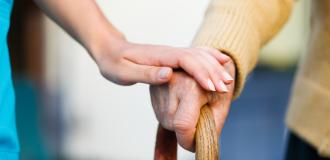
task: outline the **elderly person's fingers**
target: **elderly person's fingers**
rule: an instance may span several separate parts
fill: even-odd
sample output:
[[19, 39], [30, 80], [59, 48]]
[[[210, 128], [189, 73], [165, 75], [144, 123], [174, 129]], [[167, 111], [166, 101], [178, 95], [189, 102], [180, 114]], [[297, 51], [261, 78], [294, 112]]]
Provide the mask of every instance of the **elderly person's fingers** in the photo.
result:
[[[173, 131], [173, 122], [174, 116], [178, 106], [179, 100], [178, 95], [177, 97], [177, 92], [170, 91], [171, 86], [168, 85], [170, 84], [165, 84], [161, 85], [151, 85], [149, 89], [150, 91], [151, 101], [153, 109], [155, 113], [156, 117], [159, 122], [165, 129]], [[175, 80], [176, 76], [174, 76]]]
[[194, 138], [197, 124], [200, 112], [201, 107], [203, 104], [199, 101], [197, 97], [195, 99], [187, 98], [180, 100], [179, 106], [176, 112], [173, 123], [174, 130], [176, 134], [178, 142], [183, 148], [188, 150], [190, 151], [194, 151]]

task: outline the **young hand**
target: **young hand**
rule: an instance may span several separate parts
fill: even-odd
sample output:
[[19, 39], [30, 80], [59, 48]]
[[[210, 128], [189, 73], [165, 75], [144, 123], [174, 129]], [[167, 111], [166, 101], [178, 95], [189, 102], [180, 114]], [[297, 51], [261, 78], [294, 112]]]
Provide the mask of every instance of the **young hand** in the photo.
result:
[[118, 41], [114, 44], [104, 45], [95, 50], [93, 54], [103, 76], [109, 80], [118, 84], [125, 85], [131, 85], [139, 82], [151, 84], [160, 84], [168, 82], [172, 76], [173, 68], [181, 68], [190, 75], [205, 89], [211, 91], [227, 92], [228, 90], [225, 84], [230, 84], [234, 79], [226, 72], [221, 64], [228, 62], [231, 59], [226, 55], [215, 49], [207, 48], [180, 48], [157, 45], [149, 45], [129, 43], [125, 41]]

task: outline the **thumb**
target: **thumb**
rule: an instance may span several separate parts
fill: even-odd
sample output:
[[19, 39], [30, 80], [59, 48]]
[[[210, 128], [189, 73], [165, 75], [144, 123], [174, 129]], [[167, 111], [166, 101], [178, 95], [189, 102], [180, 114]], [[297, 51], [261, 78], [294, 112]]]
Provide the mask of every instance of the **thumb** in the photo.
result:
[[128, 73], [126, 76], [128, 77], [128, 81], [136, 83], [140, 82], [141, 83], [153, 84], [154, 85], [161, 84], [165, 83], [169, 81], [171, 77], [173, 72], [172, 68], [168, 67], [159, 67], [130, 63], [127, 69], [129, 69]]

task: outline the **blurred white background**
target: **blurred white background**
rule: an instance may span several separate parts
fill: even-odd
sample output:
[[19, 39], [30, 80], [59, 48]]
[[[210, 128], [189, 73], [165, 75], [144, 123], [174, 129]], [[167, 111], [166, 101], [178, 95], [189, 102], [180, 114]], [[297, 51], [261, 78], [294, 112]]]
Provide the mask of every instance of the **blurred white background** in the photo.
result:
[[[46, 24], [46, 32], [47, 43], [46, 48], [47, 56], [47, 75], [48, 83], [52, 90], [60, 92], [66, 126], [65, 141], [63, 150], [69, 157], [83, 159], [152, 159], [157, 122], [152, 109], [149, 96], [148, 85], [139, 84], [129, 87], [124, 87], [115, 85], [102, 78], [95, 64], [83, 48], [69, 37], [51, 21], [47, 19]], [[164, 44], [175, 46], [189, 46], [190, 43], [203, 17], [204, 11], [209, 1], [173, 0], [141, 0], [137, 1], [127, 0], [99, 0], [98, 3], [106, 15], [113, 24], [125, 34], [128, 40], [141, 43]], [[194, 155], [187, 152], [179, 152], [179, 158], [184, 159], [193, 159]]]

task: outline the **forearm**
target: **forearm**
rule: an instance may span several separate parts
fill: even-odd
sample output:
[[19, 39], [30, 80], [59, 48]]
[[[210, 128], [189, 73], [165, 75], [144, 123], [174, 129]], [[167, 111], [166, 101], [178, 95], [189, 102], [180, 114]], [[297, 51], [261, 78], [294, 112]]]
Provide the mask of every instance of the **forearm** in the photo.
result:
[[[95, 53], [90, 51], [93, 50], [103, 43], [107, 43], [107, 45], [115, 47], [117, 42], [124, 40], [124, 36], [108, 21], [99, 8], [94, 0], [35, 0], [39, 7], [52, 19], [59, 25], [69, 34], [87, 49], [91, 53]], [[94, 59], [96, 55], [91, 55]]]

